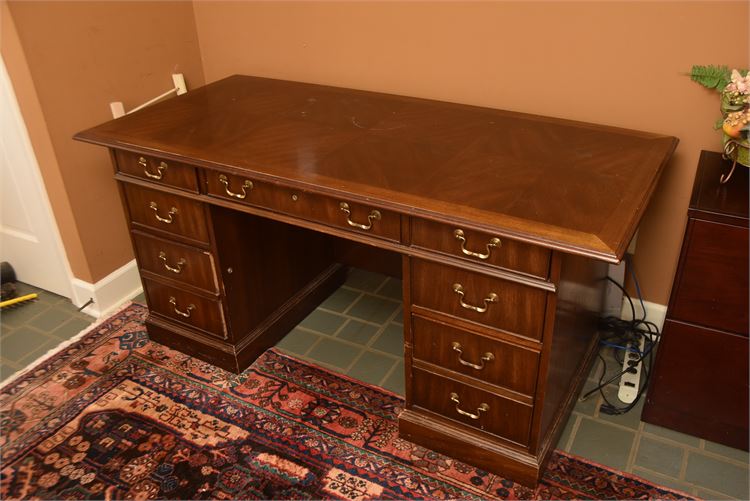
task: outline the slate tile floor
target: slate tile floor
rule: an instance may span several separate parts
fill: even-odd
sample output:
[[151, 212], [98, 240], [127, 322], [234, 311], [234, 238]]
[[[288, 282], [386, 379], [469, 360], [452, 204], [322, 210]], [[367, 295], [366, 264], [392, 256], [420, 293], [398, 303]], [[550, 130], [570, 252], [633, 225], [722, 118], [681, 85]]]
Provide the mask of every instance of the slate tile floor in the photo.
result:
[[[642, 403], [624, 416], [608, 416], [598, 411], [603, 399], [596, 394], [584, 402], [578, 402], [558, 444], [558, 448], [602, 464], [617, 468], [706, 499], [749, 499], [748, 478], [750, 472], [747, 453], [639, 421]], [[400, 394], [404, 391], [403, 379], [401, 286], [398, 280], [359, 270], [353, 270], [346, 283], [281, 341], [277, 347], [296, 356]], [[92, 322], [93, 318], [77, 312], [67, 299], [21, 284], [22, 292], [39, 292], [40, 300], [0, 313], [0, 379], [4, 379], [45, 353], [59, 343], [73, 336]], [[595, 386], [601, 368], [598, 362], [593, 367], [584, 391]], [[604, 392], [615, 403], [616, 388], [613, 384]], [[615, 363], [610, 358], [609, 369], [615, 371]], [[144, 301], [141, 294], [135, 301]]]

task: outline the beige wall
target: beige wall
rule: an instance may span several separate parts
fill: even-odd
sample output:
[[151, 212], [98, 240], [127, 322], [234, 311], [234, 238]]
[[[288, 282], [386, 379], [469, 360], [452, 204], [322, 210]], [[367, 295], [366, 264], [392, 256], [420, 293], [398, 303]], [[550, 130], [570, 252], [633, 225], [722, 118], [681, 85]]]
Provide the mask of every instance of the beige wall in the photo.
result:
[[128, 109], [168, 88], [170, 72], [183, 72], [191, 87], [236, 73], [260, 75], [412, 95], [590, 121], [675, 135], [682, 140], [641, 226], [636, 261], [646, 299], [666, 304], [685, 223], [685, 211], [700, 149], [719, 149], [719, 136], [711, 128], [718, 110], [717, 97], [683, 76], [692, 64], [748, 65], [748, 7], [746, 2], [452, 2], [121, 2], [12, 2], [2, 5], [2, 51], [31, 136], [74, 274], [85, 281], [97, 281], [132, 258], [120, 204], [104, 150], [70, 140], [74, 132], [109, 119], [109, 101], [122, 100]]
[[681, 141], [640, 227], [636, 263], [646, 300], [666, 305], [683, 234], [690, 191], [700, 149], [719, 149], [719, 135], [711, 129], [718, 113], [718, 98], [683, 75], [694, 64], [721, 64], [748, 67], [748, 6], [746, 2], [475, 2], [329, 2], [197, 2], [193, 4], [207, 83], [237, 73], [281, 78], [418, 96], [596, 122], [678, 136]]
[[96, 282], [132, 259], [132, 251], [119, 198], [106, 150], [71, 140], [73, 133], [111, 119], [108, 102], [123, 101], [127, 110], [169, 89], [173, 72], [184, 73], [189, 86], [200, 86], [204, 81], [191, 2], [39, 2], [13, 1], [2, 5], [2, 52], [27, 126], [74, 276], [88, 282]]

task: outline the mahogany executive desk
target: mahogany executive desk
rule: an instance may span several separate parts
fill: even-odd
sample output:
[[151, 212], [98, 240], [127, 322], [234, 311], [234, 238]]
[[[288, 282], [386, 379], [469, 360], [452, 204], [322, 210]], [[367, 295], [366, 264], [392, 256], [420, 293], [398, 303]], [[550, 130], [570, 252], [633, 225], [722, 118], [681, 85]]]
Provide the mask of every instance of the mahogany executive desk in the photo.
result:
[[109, 147], [121, 189], [149, 307], [148, 328], [151, 338], [237, 373], [276, 342], [342, 282], [346, 263], [403, 276], [406, 406], [400, 417], [400, 433], [407, 439], [525, 483], [534, 484], [565, 423], [597, 345], [596, 324], [608, 263], [620, 261], [677, 141], [671, 137], [477, 107], [262, 78], [234, 76], [76, 135], [77, 139]]

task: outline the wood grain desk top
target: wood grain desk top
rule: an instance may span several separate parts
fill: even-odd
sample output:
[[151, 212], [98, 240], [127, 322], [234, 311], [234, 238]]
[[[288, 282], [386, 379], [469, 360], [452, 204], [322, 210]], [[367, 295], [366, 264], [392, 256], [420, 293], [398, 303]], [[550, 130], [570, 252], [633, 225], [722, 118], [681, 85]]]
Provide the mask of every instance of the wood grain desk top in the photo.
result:
[[660, 175], [677, 144], [677, 138], [629, 130], [471, 106], [324, 86], [245, 76], [233, 76], [78, 134], [76, 139], [182, 161], [297, 187], [376, 203], [407, 214], [458, 223], [545, 246], [613, 262], [621, 259], [653, 192]]

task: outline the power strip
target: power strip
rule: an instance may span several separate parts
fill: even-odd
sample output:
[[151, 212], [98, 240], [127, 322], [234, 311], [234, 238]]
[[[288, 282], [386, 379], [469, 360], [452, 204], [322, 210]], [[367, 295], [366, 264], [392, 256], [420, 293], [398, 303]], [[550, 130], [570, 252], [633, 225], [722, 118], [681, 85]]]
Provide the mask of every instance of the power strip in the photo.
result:
[[[636, 400], [639, 389], [643, 362], [638, 362], [640, 355], [634, 351], [630, 351], [634, 344], [631, 342], [626, 345], [628, 349], [624, 355], [623, 368], [623, 373], [620, 379], [618, 395], [619, 400], [624, 403], [629, 404]], [[642, 354], [645, 346], [645, 336], [640, 336], [638, 347], [639, 352]]]

